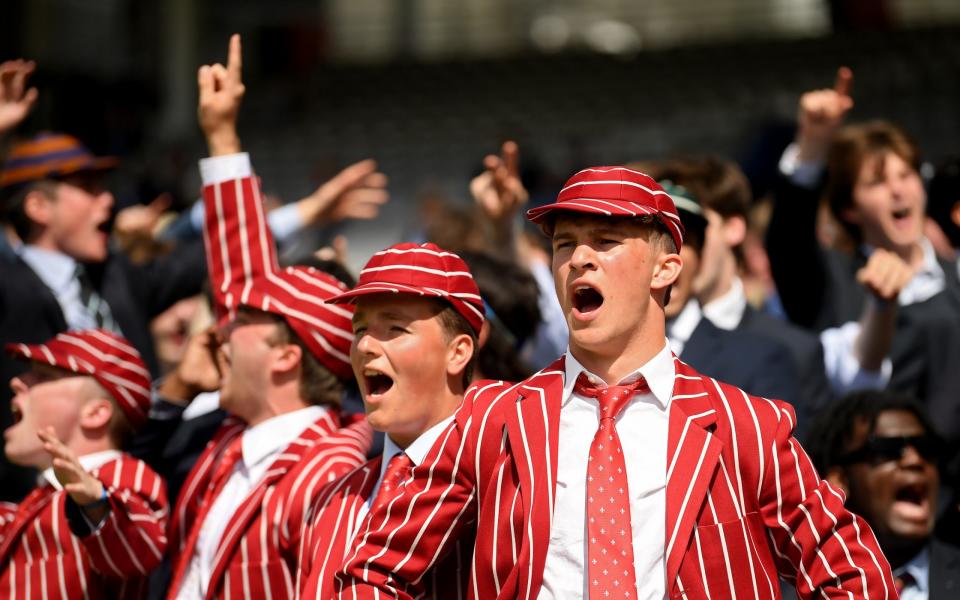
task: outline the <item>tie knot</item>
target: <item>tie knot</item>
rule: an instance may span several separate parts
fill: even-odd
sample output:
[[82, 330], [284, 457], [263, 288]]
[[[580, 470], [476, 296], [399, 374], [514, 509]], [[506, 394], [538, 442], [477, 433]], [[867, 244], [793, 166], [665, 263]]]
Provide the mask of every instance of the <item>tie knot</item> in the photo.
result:
[[599, 404], [601, 420], [616, 418], [636, 393], [646, 393], [650, 391], [645, 379], [641, 376], [635, 381], [629, 384], [614, 386], [598, 386], [589, 380], [585, 373], [581, 373], [575, 384], [574, 391], [582, 396], [596, 398]]
[[412, 461], [405, 453], [401, 452], [393, 456], [390, 460], [385, 471], [383, 480], [393, 486], [404, 480], [412, 468]]

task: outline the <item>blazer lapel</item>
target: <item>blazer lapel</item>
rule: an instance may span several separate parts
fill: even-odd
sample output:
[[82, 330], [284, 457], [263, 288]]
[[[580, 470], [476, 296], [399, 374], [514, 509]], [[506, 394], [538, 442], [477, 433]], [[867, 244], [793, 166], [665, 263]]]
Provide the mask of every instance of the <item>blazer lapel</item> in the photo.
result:
[[710, 395], [698, 373], [679, 360], [675, 360], [676, 372], [673, 397], [669, 408], [667, 477], [666, 488], [666, 570], [668, 590], [672, 588], [685, 554], [701, 508], [713, 477], [723, 445], [712, 433], [716, 423], [716, 412]]
[[266, 495], [287, 473], [291, 471], [322, 438], [332, 433], [336, 428], [336, 420], [325, 416], [317, 420], [280, 454], [271, 464], [263, 478], [249, 494], [233, 514], [225, 529], [214, 558], [214, 567], [211, 574], [207, 592], [207, 599], [217, 598], [227, 568], [237, 547], [249, 528], [252, 521], [266, 508], [263, 504]]
[[562, 357], [542, 372], [516, 387], [518, 394], [513, 406], [507, 405], [505, 418], [512, 459], [518, 474], [527, 523], [516, 564], [527, 569], [519, 574], [518, 598], [535, 596], [541, 585], [553, 515], [557, 467], [557, 448], [560, 410], [564, 383], [563, 370], [564, 361]]
[[0, 566], [6, 565], [12, 550], [21, 540], [21, 535], [27, 527], [32, 524], [39, 513], [47, 506], [54, 496], [55, 492], [48, 484], [41, 488], [37, 488], [27, 496], [18, 508], [15, 514], [15, 524], [6, 534], [4, 542], [0, 548]]

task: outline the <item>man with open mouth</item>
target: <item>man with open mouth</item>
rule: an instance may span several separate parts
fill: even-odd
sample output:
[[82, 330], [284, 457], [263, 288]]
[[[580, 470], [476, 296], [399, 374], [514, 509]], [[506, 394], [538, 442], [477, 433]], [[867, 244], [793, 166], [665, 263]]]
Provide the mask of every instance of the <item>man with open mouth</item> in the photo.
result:
[[552, 238], [555, 287], [569, 327], [569, 353], [522, 383], [478, 382], [468, 390], [451, 424], [388, 506], [374, 511], [361, 543], [341, 571], [345, 598], [413, 598], [421, 591], [425, 575], [449, 550], [469, 523], [477, 523], [469, 594], [470, 598], [780, 598], [778, 577], [796, 581], [801, 597], [896, 597], [890, 569], [867, 523], [844, 508], [842, 495], [818, 477], [802, 448], [792, 437], [796, 417], [786, 402], [753, 397], [734, 387], [701, 375], [672, 355], [665, 338], [664, 308], [682, 267], [683, 228], [671, 197], [649, 176], [621, 166], [582, 169], [567, 181], [556, 202], [526, 213]]
[[[447, 428], [472, 378], [481, 335], [485, 334], [484, 306], [477, 286], [465, 262], [460, 257], [433, 244], [400, 243], [375, 254], [365, 266], [355, 288], [328, 301], [355, 304], [351, 360], [360, 388], [370, 425], [386, 434], [384, 453], [328, 487], [307, 514], [308, 532], [301, 536], [299, 598], [332, 598], [335, 588], [334, 575], [369, 529], [379, 527], [381, 519], [367, 520], [369, 514], [379, 515], [380, 507], [389, 507], [394, 494]], [[424, 578], [428, 597], [447, 598], [465, 594], [473, 536], [468, 530], [450, 554]]]
[[933, 537], [940, 485], [940, 465], [944, 446], [921, 405], [910, 397], [886, 391], [865, 391], [850, 395], [831, 406], [821, 414], [811, 432], [809, 447], [815, 465], [825, 478], [845, 493], [847, 507], [862, 515], [872, 527], [892, 567], [900, 598], [904, 600], [938, 600], [957, 597], [956, 585], [960, 578], [960, 548]]

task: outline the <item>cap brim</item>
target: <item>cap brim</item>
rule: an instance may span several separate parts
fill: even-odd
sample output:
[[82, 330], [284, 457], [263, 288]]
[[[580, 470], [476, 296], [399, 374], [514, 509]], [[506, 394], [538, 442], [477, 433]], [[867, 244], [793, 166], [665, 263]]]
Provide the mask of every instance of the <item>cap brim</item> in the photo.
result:
[[436, 291], [424, 289], [419, 287], [393, 283], [374, 282], [360, 285], [342, 294], [326, 299], [326, 303], [340, 304], [353, 303], [358, 297], [377, 294], [405, 294], [417, 296], [443, 298], [445, 295]]
[[46, 168], [46, 165], [38, 165], [9, 171], [0, 175], [0, 188], [9, 188], [35, 181], [45, 179], [55, 179], [83, 173], [108, 171], [113, 169], [120, 163], [116, 157], [95, 157], [89, 160], [78, 161], [74, 160], [69, 160], [51, 168]]
[[600, 200], [584, 198], [578, 198], [546, 205], [528, 210], [526, 214], [527, 219], [534, 223], [540, 224], [552, 213], [560, 211], [587, 214], [592, 214], [610, 217], [636, 217], [644, 215], [657, 215], [659, 210], [632, 203], [630, 209], [616, 205], [610, 202]]

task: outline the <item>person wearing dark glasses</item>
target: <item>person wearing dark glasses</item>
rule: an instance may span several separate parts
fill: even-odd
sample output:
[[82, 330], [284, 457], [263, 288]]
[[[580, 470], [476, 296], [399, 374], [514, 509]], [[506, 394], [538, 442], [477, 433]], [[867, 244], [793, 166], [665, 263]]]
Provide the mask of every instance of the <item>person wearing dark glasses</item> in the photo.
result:
[[913, 398], [886, 391], [871, 390], [854, 393], [828, 407], [816, 420], [810, 432], [808, 450], [815, 467], [824, 478], [845, 492], [847, 508], [864, 517], [873, 529], [892, 567], [900, 598], [904, 600], [957, 598], [960, 593], [960, 549], [933, 537], [934, 526], [937, 515], [941, 462], [949, 453], [921, 405]]

